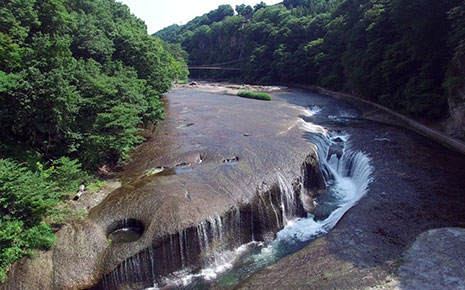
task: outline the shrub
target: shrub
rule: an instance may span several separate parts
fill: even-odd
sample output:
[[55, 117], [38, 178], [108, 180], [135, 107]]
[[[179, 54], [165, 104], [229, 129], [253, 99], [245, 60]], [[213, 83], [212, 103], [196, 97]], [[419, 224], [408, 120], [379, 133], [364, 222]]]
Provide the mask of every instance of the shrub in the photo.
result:
[[0, 283], [4, 282], [7, 277], [7, 269], [8, 265], [23, 257], [26, 253], [23, 246], [24, 242], [22, 238], [23, 230], [23, 223], [20, 221], [0, 221]]
[[7, 159], [0, 159], [0, 220], [21, 220], [28, 226], [32, 226], [40, 223], [50, 209], [56, 205], [61, 198], [61, 193], [52, 191], [54, 186], [39, 173], [33, 172], [11, 160]]
[[47, 170], [49, 175], [48, 179], [56, 185], [57, 190], [62, 192], [64, 194], [70, 193], [74, 193], [78, 188], [80, 184], [89, 184], [94, 181], [92, 177], [86, 172], [82, 170], [82, 166], [77, 159], [72, 160], [67, 157], [61, 157], [53, 162], [53, 166], [52, 166]]
[[33, 249], [49, 249], [55, 244], [55, 236], [50, 225], [43, 222], [44, 218], [52, 214], [64, 193], [75, 191], [80, 183], [87, 183], [93, 180], [88, 174], [81, 170], [81, 164], [76, 160], [71, 160], [65, 156], [51, 163], [54, 164], [47, 169], [38, 161], [35, 172], [10, 159], [0, 159], [0, 284], [7, 278], [8, 265], [26, 255], [30, 255]]
[[45, 250], [50, 248], [54, 246], [56, 238], [54, 234], [50, 225], [43, 223], [31, 228], [25, 232], [24, 241], [25, 239], [25, 246], [31, 248], [43, 249]]
[[237, 95], [241, 97], [254, 99], [265, 100], [271, 101], [272, 99], [270, 95], [265, 93], [260, 92], [244, 91], [239, 91]]
[[31, 228], [26, 229], [22, 221], [14, 220], [16, 221], [0, 221], [0, 283], [4, 282], [7, 277], [7, 271], [8, 265], [23, 257], [23, 256], [32, 254], [31, 248], [46, 249], [51, 248], [55, 242], [55, 237], [49, 224], [40, 224]]

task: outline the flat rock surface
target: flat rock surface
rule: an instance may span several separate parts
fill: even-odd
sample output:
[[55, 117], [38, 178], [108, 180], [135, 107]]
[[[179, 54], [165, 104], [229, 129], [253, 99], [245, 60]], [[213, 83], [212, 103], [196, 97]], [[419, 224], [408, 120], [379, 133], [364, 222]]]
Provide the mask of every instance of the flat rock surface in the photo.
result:
[[[305, 91], [271, 92], [274, 100], [269, 102], [239, 98], [235, 96], [205, 92], [195, 89], [181, 89], [168, 93], [167, 118], [156, 127], [154, 133], [148, 135], [149, 140], [134, 152], [132, 160], [122, 174], [122, 187], [111, 193], [90, 215], [88, 219], [61, 231], [62, 235], [54, 252], [39, 255], [37, 260], [23, 260], [12, 268], [12, 276], [1, 289], [71, 289], [82, 288], [96, 282], [97, 276], [110, 271], [122, 261], [148, 246], [157, 238], [203, 220], [209, 216], [221, 213], [237, 203], [245, 202], [259, 190], [264, 190], [276, 180], [276, 172], [282, 173], [285, 178], [292, 179], [300, 175], [301, 165], [306, 156], [315, 152], [315, 146], [304, 138], [300, 124], [305, 113], [303, 107], [321, 107], [321, 119], [315, 117], [313, 121], [329, 129], [346, 131], [351, 137], [351, 146], [370, 155], [375, 170], [369, 192], [355, 207], [348, 211], [331, 232], [313, 242], [303, 249], [256, 273], [238, 285], [236, 289], [405, 289], [425, 282], [422, 277], [410, 273], [418, 266], [430, 265], [421, 246], [415, 250], [416, 241], [423, 241], [428, 251], [438, 250], [431, 271], [443, 277], [458, 275], [447, 269], [457, 269], [464, 251], [447, 248], [450, 239], [459, 244], [464, 242], [452, 231], [440, 236], [425, 234], [416, 239], [423, 232], [442, 227], [465, 227], [464, 193], [465, 157], [406, 129], [357, 118], [338, 120], [329, 118], [342, 110], [355, 117], [358, 113], [345, 102]], [[146, 231], [140, 240], [127, 244], [110, 245], [104, 233], [110, 224], [123, 218], [135, 218], [143, 221]], [[436, 280], [437, 289], [453, 289], [449, 285], [460, 286], [455, 279]], [[445, 258], [443, 250], [457, 258], [455, 262]], [[152, 174], [157, 167], [166, 167], [165, 173]], [[234, 162], [222, 162], [231, 158]]]

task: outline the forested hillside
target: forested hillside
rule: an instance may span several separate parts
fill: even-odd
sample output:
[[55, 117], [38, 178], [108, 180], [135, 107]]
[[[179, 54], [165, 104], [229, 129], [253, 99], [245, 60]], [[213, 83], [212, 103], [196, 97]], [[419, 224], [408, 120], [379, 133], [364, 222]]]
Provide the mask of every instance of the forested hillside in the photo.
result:
[[30, 248], [47, 248], [53, 245], [54, 238], [51, 227], [43, 222], [57, 203], [66, 198], [67, 193], [76, 191], [78, 184], [92, 182], [91, 172], [103, 165], [113, 165], [126, 159], [130, 150], [144, 139], [136, 134], [145, 124], [158, 122], [164, 115], [160, 96], [170, 88], [173, 81], [187, 78], [184, 60], [177, 55], [173, 56], [170, 52], [176, 53], [175, 47], [147, 34], [145, 23], [132, 15], [127, 6], [112, 0], [1, 0], [0, 6], [0, 282], [4, 279], [8, 264], [28, 253]]
[[[236, 7], [235, 11], [229, 6], [221, 6], [216, 10], [199, 17], [182, 26], [170, 26], [154, 35], [169, 42], [180, 44], [189, 53], [189, 63], [193, 65], [204, 65], [239, 61], [230, 65], [239, 66], [243, 69], [241, 76], [230, 72], [209, 73], [209, 77], [235, 77], [245, 82], [260, 83], [292, 83], [313, 84], [362, 96], [412, 115], [435, 119], [445, 117], [448, 111], [448, 96], [457, 96], [457, 89], [464, 87], [465, 23], [465, 2], [461, 0], [416, 0], [285, 0], [280, 4], [266, 7], [263, 2], [253, 7], [242, 5]], [[457, 102], [463, 103], [463, 99], [458, 97]]]

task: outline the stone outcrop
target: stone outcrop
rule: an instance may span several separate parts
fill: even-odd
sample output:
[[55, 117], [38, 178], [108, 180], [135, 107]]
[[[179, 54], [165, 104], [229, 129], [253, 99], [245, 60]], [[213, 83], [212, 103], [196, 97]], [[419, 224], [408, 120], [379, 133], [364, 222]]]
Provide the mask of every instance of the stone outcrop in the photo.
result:
[[457, 289], [465, 289], [465, 228], [442, 228], [428, 231], [419, 235], [413, 244], [405, 253], [398, 274], [402, 289], [416, 290]]
[[[303, 131], [299, 126], [304, 108], [278, 99], [271, 102], [239, 98], [234, 96], [183, 89], [169, 92], [167, 104], [167, 119], [157, 126], [154, 134], [148, 134], [149, 141], [141, 145], [132, 155], [132, 159], [121, 176], [122, 186], [111, 193], [97, 206], [92, 209], [87, 217], [66, 226], [58, 232], [57, 246], [51, 251], [37, 255], [36, 260], [24, 259], [13, 266], [8, 280], [0, 289], [85, 289], [93, 286], [105, 275], [115, 270], [124, 262], [163, 242], [166, 237], [177, 235], [217, 216], [227, 216], [232, 208], [252, 203], [259, 193], [274, 192], [278, 183], [278, 175], [291, 184], [302, 181], [303, 163], [306, 171], [319, 179], [305, 182], [309, 187], [304, 203], [313, 204], [312, 195], [318, 192], [322, 183], [317, 170], [318, 162], [315, 145], [303, 138]], [[126, 219], [141, 221], [145, 230], [139, 240], [128, 243], [112, 243], [107, 239], [108, 232], [114, 224]]]
[[1, 289], [15, 290], [44, 289], [82, 289], [97, 282], [101, 273], [100, 259], [109, 243], [108, 242], [105, 234], [100, 227], [91, 221], [87, 220], [81, 220], [64, 226], [57, 234], [57, 244], [52, 250], [45, 252], [37, 252], [34, 258], [24, 258], [12, 266], [10, 271], [8, 280], [1, 285]]

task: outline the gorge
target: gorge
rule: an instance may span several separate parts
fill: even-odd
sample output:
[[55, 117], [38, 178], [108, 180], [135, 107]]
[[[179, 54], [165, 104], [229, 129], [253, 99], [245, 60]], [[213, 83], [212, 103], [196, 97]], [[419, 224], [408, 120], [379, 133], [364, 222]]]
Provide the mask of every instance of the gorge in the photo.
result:
[[[305, 90], [271, 88], [272, 102], [239, 98], [229, 93], [230, 88], [219, 85], [201, 85], [200, 88], [179, 87], [167, 94], [167, 116], [147, 142], [135, 151], [133, 159], [122, 173], [122, 187], [114, 191], [99, 205], [91, 210], [88, 218], [58, 232], [59, 240], [52, 256], [40, 257], [15, 266], [3, 289], [42, 287], [48, 289], [90, 288], [95, 289], [210, 289], [242, 287], [260, 281], [259, 289], [269, 289], [290, 281], [286, 278], [269, 285], [260, 278], [264, 271], [274, 271], [268, 267], [283, 258], [295, 263], [303, 263], [299, 256], [319, 247], [326, 236], [343, 235], [334, 245], [342, 255], [349, 248], [354, 258], [374, 264], [363, 270], [373, 274], [373, 280], [359, 280], [340, 270], [320, 269], [317, 273], [336, 276], [330, 281], [323, 279], [314, 288], [328, 287], [339, 281], [360, 287], [383, 281], [415, 233], [436, 226], [464, 226], [465, 218], [461, 210], [460, 177], [464, 167], [451, 165], [462, 164], [464, 157], [401, 128], [371, 121], [364, 118], [369, 109]], [[116, 229], [125, 227], [137, 234], [128, 240], [108, 240], [107, 235]], [[344, 263], [345, 257], [334, 260], [331, 254], [320, 254], [309, 265], [329, 262], [329, 266]], [[366, 257], [366, 247], [377, 247], [382, 258]], [[374, 231], [366, 231], [366, 227], [381, 221], [390, 221]], [[420, 202], [411, 198], [416, 194], [420, 196], [430, 193], [428, 199]], [[36, 263], [54, 265], [50, 268], [37, 271]], [[427, 178], [428, 182], [417, 188], [416, 178]], [[443, 215], [439, 217], [436, 210], [424, 211], [434, 204]], [[427, 154], [441, 155], [443, 160], [430, 159]], [[319, 277], [293, 277], [300, 282]], [[87, 255], [89, 247], [100, 250], [91, 256]], [[443, 204], [451, 195], [458, 202]], [[412, 162], [410, 154], [422, 154], [414, 158], [419, 162]], [[363, 237], [371, 243], [353, 242]], [[344, 220], [358, 220], [348, 225]], [[356, 203], [362, 203], [347, 213]], [[408, 189], [410, 196], [402, 196]], [[302, 266], [292, 266], [293, 271]]]
[[288, 0], [272, 5], [222, 5], [181, 25], [174, 24], [149, 36], [145, 22], [135, 16], [126, 5], [115, 0], [7, 0], [0, 3], [0, 247], [0, 289], [164, 290], [269, 289], [465, 289], [465, 179], [465, 0]]

